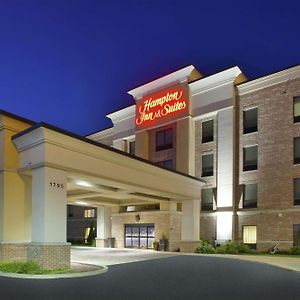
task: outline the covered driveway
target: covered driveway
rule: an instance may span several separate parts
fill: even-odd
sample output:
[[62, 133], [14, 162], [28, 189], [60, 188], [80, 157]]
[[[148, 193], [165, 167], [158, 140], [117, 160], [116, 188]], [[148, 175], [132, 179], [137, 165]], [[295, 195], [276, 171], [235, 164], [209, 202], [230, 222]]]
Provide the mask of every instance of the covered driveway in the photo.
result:
[[160, 203], [182, 203], [181, 241], [185, 243], [196, 243], [199, 239], [200, 194], [203, 183], [200, 179], [175, 171], [166, 170], [140, 158], [131, 156], [123, 152], [78, 136], [44, 123], [39, 123], [13, 136], [13, 142], [18, 151], [19, 157], [19, 173], [26, 179], [26, 189], [25, 202], [31, 201], [32, 210], [24, 211], [31, 227], [30, 235], [32, 254], [38, 246], [40, 255], [36, 258], [46, 267], [62, 267], [68, 265], [70, 256], [69, 246], [66, 242], [66, 204], [80, 204], [94, 206], [99, 208], [98, 240], [102, 241], [111, 236], [111, 211], [114, 206]]

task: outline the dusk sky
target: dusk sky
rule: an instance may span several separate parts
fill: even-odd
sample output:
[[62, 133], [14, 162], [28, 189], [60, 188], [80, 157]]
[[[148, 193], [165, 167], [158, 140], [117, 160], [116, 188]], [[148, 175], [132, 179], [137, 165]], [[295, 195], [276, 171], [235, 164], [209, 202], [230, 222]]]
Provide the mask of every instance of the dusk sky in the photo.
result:
[[125, 0], [104, 1], [100, 0], [0, 0], [0, 108], [35, 121], [43, 121], [79, 134], [84, 135], [111, 126], [110, 120], [105, 115], [120, 108], [134, 104], [133, 98], [126, 93], [129, 90], [186, 66], [192, 64], [206, 76], [235, 65], [239, 66], [246, 76], [251, 79], [282, 69], [299, 64], [300, 58], [299, 1], [229, 1]]

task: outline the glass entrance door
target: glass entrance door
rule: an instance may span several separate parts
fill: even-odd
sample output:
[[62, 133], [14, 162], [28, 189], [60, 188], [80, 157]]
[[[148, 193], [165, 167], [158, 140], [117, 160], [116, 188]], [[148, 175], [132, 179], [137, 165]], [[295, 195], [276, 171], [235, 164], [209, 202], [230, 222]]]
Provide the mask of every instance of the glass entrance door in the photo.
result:
[[149, 249], [153, 248], [153, 243], [155, 235], [155, 233], [154, 224], [127, 224], [129, 225], [125, 225], [125, 248], [138, 248]]

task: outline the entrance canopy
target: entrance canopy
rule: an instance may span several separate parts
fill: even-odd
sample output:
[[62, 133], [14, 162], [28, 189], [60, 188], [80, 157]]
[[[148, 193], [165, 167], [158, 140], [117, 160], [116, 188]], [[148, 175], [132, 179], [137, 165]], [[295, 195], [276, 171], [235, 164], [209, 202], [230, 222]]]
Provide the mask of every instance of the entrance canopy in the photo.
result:
[[[203, 182], [199, 179], [176, 171], [167, 170], [145, 160], [79, 136], [70, 133], [44, 123], [39, 123], [32, 127], [15, 135], [13, 141], [20, 155], [20, 173], [31, 175], [34, 169], [46, 167], [66, 172], [67, 180], [67, 200], [69, 204], [98, 206], [99, 205], [130, 205], [147, 204], [153, 202], [174, 201], [179, 202], [190, 200], [200, 199], [200, 193]], [[54, 180], [49, 185], [56, 185], [59, 190], [61, 183]]]

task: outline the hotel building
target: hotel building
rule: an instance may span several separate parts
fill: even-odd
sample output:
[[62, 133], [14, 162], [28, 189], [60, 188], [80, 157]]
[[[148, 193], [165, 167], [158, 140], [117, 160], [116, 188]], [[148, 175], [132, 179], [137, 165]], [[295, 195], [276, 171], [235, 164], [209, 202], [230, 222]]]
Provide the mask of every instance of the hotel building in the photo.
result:
[[281, 250], [288, 250], [294, 245], [300, 244], [300, 65], [249, 81], [237, 66], [206, 77], [191, 66], [182, 69], [127, 92], [134, 98], [136, 104], [106, 115], [111, 119], [113, 126], [83, 138], [44, 123], [35, 123], [2, 111], [0, 115], [1, 174], [0, 217], [0, 259], [6, 259], [12, 256], [19, 259], [32, 258], [51, 268], [69, 264], [70, 246], [66, 241], [66, 204], [98, 209], [93, 215], [97, 220], [97, 246], [104, 247], [108, 238], [114, 238], [116, 247], [152, 248], [153, 242], [165, 236], [169, 239], [169, 251], [193, 252], [200, 237], [215, 244], [221, 244], [229, 240], [237, 240], [261, 251], [266, 251], [276, 243]]

